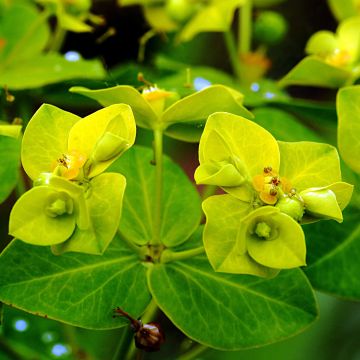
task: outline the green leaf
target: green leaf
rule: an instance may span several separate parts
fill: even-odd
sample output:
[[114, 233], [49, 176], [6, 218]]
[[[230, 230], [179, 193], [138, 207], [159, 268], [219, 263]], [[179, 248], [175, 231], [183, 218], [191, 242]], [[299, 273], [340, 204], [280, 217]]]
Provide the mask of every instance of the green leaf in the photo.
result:
[[222, 111], [231, 113], [249, 118], [253, 117], [251, 113], [243, 107], [243, 95], [235, 90], [222, 85], [213, 85], [186, 97], [176, 102], [165, 110], [161, 120], [164, 124], [166, 134], [171, 137], [185, 141], [197, 142], [200, 138], [207, 117], [213, 113]]
[[151, 27], [152, 28], [159, 32], [170, 32], [175, 30], [178, 28], [178, 24], [169, 16], [164, 6], [158, 6], [145, 6], [143, 9], [146, 20]]
[[9, 226], [9, 233], [13, 236], [18, 238], [25, 242], [35, 245], [53, 245], [63, 242], [70, 237], [74, 230], [75, 226], [75, 218], [74, 214], [66, 212], [57, 216], [50, 216], [46, 210], [50, 205], [49, 201], [53, 197], [59, 197], [59, 192], [47, 186], [38, 186], [28, 191], [20, 197], [13, 207], [10, 215]]
[[[137, 146], [131, 149], [112, 165], [108, 170], [122, 173], [127, 178], [128, 186], [125, 193], [123, 215], [120, 224], [120, 232], [128, 239], [139, 245], [145, 245], [154, 238], [154, 219], [155, 213], [154, 209], [155, 197], [155, 167], [151, 163], [153, 159], [153, 152], [149, 149]], [[179, 166], [174, 163], [168, 158], [164, 156], [164, 168], [162, 206], [161, 241], [167, 247], [175, 246], [187, 240], [199, 225], [201, 214], [200, 198], [196, 190]]]
[[317, 317], [317, 307], [312, 290], [307, 281], [300, 270], [286, 270], [280, 273], [276, 278], [269, 280], [262, 280], [256, 277], [216, 273], [212, 270], [205, 257], [201, 256], [184, 261], [156, 265], [150, 269], [148, 279], [150, 290], [160, 308], [179, 329], [192, 339], [205, 345], [222, 350], [233, 350], [264, 345], [281, 340], [297, 333], [307, 327]]
[[156, 122], [158, 122], [158, 117], [155, 113], [149, 102], [133, 87], [124, 85], [125, 86], [117, 86], [105, 89], [91, 90], [84, 87], [72, 87], [69, 91], [83, 95], [95, 100], [105, 107], [114, 104], [124, 103], [130, 105], [134, 114], [135, 119], [138, 126], [151, 129]]
[[15, 186], [18, 180], [20, 164], [20, 140], [5, 136], [0, 136], [0, 156], [1, 160], [0, 165], [0, 203], [4, 201], [8, 197]]
[[[293, 219], [289, 216], [281, 212], [278, 208], [270, 206], [263, 206], [253, 211], [241, 220], [241, 225], [239, 228], [238, 241], [246, 244], [249, 255], [258, 263], [267, 267], [279, 269], [283, 269], [292, 268], [305, 265], [306, 248], [304, 234], [300, 225]], [[263, 230], [258, 226], [265, 226], [268, 233]]]
[[279, 86], [283, 87], [291, 85], [298, 85], [313, 86], [331, 88], [339, 88], [346, 85], [347, 81], [352, 77], [352, 73], [348, 70], [328, 64], [323, 60], [317, 57], [309, 56], [300, 61], [292, 70], [279, 81]]
[[360, 172], [360, 86], [352, 86], [341, 89], [340, 90], [337, 96], [338, 129], [338, 145], [340, 153], [342, 157], [349, 167], [359, 174]]
[[0, 79], [4, 76], [3, 71], [6, 66], [6, 71], [13, 63], [17, 63], [30, 58], [41, 52], [47, 44], [50, 33], [48, 25], [44, 16], [39, 13], [35, 5], [29, 3], [25, 4], [17, 4], [14, 2], [9, 6], [4, 7], [4, 11], [0, 16], [0, 39], [4, 40], [5, 44], [0, 53], [0, 64], [1, 74]]
[[195, 14], [186, 24], [179, 34], [177, 40], [181, 42], [189, 41], [195, 37], [199, 32], [220, 32], [229, 31], [235, 10], [243, 5], [247, 1], [243, 0], [223, 0], [221, 1], [214, 1], [209, 5], [204, 7]]
[[308, 253], [308, 265], [305, 269], [306, 274], [315, 288], [321, 291], [343, 297], [353, 299], [360, 300], [359, 274], [360, 268], [359, 258], [360, 254], [360, 238], [359, 211], [353, 208], [344, 213], [344, 221], [341, 225], [335, 222], [319, 222], [315, 224], [304, 226], [307, 241]]
[[101, 109], [78, 121], [71, 129], [69, 133], [68, 146], [69, 151], [75, 150], [84, 155], [90, 161], [85, 165], [88, 167], [86, 176], [93, 177], [101, 173], [121, 154], [134, 144], [136, 133], [136, 124], [130, 106], [123, 104], [115, 104]]
[[255, 122], [270, 132], [277, 140], [284, 141], [319, 141], [320, 137], [316, 133], [306, 126], [301, 123], [296, 117], [289, 113], [285, 111], [278, 109], [270, 107], [261, 107], [253, 110], [253, 115], [255, 116], [254, 121]]
[[114, 237], [118, 229], [121, 215], [123, 196], [125, 191], [126, 181], [125, 177], [120, 174], [110, 173], [105, 173], [97, 176], [90, 181], [90, 195], [86, 200], [86, 206], [89, 212], [90, 220], [90, 226], [86, 229], [75, 228], [75, 231], [67, 241], [52, 248], [55, 254], [60, 254], [71, 251], [80, 252], [91, 254], [103, 254]]
[[[280, 160], [280, 156], [277, 143], [270, 133], [255, 123], [240, 116], [233, 115], [228, 113], [215, 113], [208, 118], [204, 131], [200, 141], [199, 154], [200, 166], [207, 164], [222, 164], [222, 166], [228, 163], [234, 165], [242, 177], [251, 183], [253, 176], [263, 173], [264, 167], [270, 166], [275, 170], [279, 170]], [[224, 190], [244, 201], [249, 201], [252, 195], [246, 187], [242, 186], [225, 186]], [[199, 183], [203, 183], [203, 179], [198, 176], [201, 174], [198, 169], [195, 175], [195, 180]], [[209, 173], [209, 177], [215, 174]], [[207, 170], [203, 168], [200, 170]]]
[[16, 90], [29, 89], [67, 80], [80, 79], [101, 79], [105, 77], [105, 70], [99, 60], [80, 60], [72, 62], [65, 59], [62, 55], [54, 53], [50, 53], [46, 55], [39, 55], [10, 64], [6, 67], [6, 71], [0, 73], [0, 85], [6, 85], [11, 89]]
[[24, 169], [30, 178], [34, 180], [43, 172], [51, 172], [56, 165], [57, 159], [61, 158], [63, 154], [67, 152], [68, 146], [68, 136], [71, 128], [80, 118], [73, 114], [60, 109], [52, 105], [44, 104], [37, 111], [29, 122], [23, 137], [21, 158]]
[[321, 187], [329, 185], [336, 182], [341, 181], [340, 163], [338, 154], [336, 148], [328, 144], [308, 142], [300, 142], [294, 143], [278, 142], [280, 150], [281, 156], [280, 174], [290, 181], [291, 185], [299, 191], [314, 187]]
[[0, 255], [0, 267], [2, 271], [0, 281], [0, 300], [6, 304], [10, 304], [23, 310], [77, 326], [93, 329], [108, 329], [123, 326], [128, 323], [126, 319], [118, 318], [112, 319], [112, 309], [119, 306], [136, 318], [141, 315], [150, 301], [150, 296], [146, 283], [146, 267], [142, 265], [121, 239], [117, 236], [112, 244], [103, 256], [89, 255], [71, 253], [60, 256], [54, 256], [48, 248], [30, 246], [16, 240]]
[[229, 195], [220, 195], [218, 196], [212, 196], [206, 199], [203, 203], [203, 209], [207, 219], [204, 231], [203, 239], [206, 253], [211, 264], [215, 271], [228, 273], [249, 274], [265, 277], [273, 277], [277, 272], [254, 261], [247, 252], [247, 246], [246, 242], [238, 237], [240, 229], [241, 220], [252, 210], [252, 206], [248, 203], [243, 202]]

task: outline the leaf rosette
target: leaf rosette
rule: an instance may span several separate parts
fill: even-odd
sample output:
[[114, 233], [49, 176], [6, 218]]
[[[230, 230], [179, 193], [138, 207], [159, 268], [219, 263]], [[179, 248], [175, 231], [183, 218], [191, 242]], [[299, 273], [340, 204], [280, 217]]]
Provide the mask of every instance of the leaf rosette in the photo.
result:
[[199, 158], [200, 164], [195, 173], [196, 184], [207, 184], [220, 186], [227, 194], [212, 196], [204, 201], [203, 208], [207, 218], [204, 234], [204, 242], [208, 257], [215, 270], [236, 273], [244, 273], [268, 277], [273, 276], [281, 269], [297, 267], [305, 264], [306, 253], [304, 236], [300, 224], [326, 219], [342, 220], [342, 211], [349, 203], [352, 193], [352, 185], [342, 182], [338, 155], [336, 149], [330, 145], [311, 142], [277, 142], [270, 133], [255, 123], [242, 117], [226, 113], [215, 113], [208, 118], [199, 147]]
[[119, 104], [108, 107], [82, 118], [53, 106], [45, 104], [41, 106], [30, 121], [24, 133], [22, 144], [21, 159], [25, 171], [34, 182], [34, 187], [19, 198], [11, 212], [9, 230], [10, 234], [28, 243], [38, 245], [51, 245], [54, 253], [61, 253], [67, 251], [74, 251], [95, 254], [103, 253], [116, 233], [120, 221], [122, 202], [126, 184], [126, 179], [122, 174], [102, 172], [135, 142], [136, 128], [132, 112], [128, 105]]

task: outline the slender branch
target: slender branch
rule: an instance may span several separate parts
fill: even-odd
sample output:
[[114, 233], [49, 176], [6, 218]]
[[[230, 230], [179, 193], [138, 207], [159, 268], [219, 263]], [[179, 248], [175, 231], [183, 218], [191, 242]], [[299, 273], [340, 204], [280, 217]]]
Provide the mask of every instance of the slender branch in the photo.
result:
[[183, 260], [186, 259], [199, 255], [204, 254], [205, 250], [203, 246], [196, 248], [179, 252], [174, 252], [168, 249], [162, 252], [161, 258], [161, 262], [164, 263], [175, 261]]
[[154, 129], [154, 155], [156, 168], [155, 169], [155, 193], [154, 216], [154, 222], [153, 237], [149, 244], [153, 245], [160, 245], [161, 243], [160, 235], [161, 231], [162, 213], [162, 202], [163, 180], [163, 133], [161, 129]]
[[119, 360], [123, 359], [123, 355], [128, 347], [130, 342], [133, 342], [133, 332], [130, 326], [127, 326], [124, 328], [114, 354], [112, 360]]
[[127, 236], [120, 231], [120, 228], [117, 232], [121, 239], [125, 241], [129, 248], [133, 251], [142, 259], [144, 259], [148, 251], [148, 248], [145, 246], [139, 246], [134, 243], [134, 242], [127, 238]]
[[238, 49], [240, 55], [245, 54], [251, 51], [252, 24], [252, 0], [247, 0], [244, 5], [240, 9], [240, 17], [238, 27]]
[[233, 71], [238, 79], [242, 78], [241, 77], [241, 75], [240, 64], [238, 54], [234, 37], [231, 31], [231, 30], [223, 32], [226, 46], [229, 56], [231, 64]]
[[199, 355], [205, 351], [209, 348], [201, 344], [197, 344], [194, 346], [188, 351], [176, 359], [179, 360], [190, 360], [194, 359]]
[[53, 51], [57, 52], [60, 51], [62, 46], [64, 42], [67, 31], [59, 25], [59, 22], [57, 22], [56, 26], [55, 31], [52, 38], [48, 48], [49, 51]]

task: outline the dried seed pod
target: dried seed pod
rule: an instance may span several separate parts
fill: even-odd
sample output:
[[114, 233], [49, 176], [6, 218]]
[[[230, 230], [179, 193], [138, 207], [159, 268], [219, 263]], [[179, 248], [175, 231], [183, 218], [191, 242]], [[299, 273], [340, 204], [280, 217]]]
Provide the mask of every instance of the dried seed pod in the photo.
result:
[[125, 317], [130, 321], [130, 325], [134, 332], [134, 338], [136, 347], [145, 351], [150, 352], [158, 351], [165, 340], [165, 336], [163, 331], [159, 323], [153, 322], [143, 324], [141, 320], [137, 320], [133, 318], [127, 313], [118, 307], [112, 311], [114, 311], [114, 317], [119, 316]]

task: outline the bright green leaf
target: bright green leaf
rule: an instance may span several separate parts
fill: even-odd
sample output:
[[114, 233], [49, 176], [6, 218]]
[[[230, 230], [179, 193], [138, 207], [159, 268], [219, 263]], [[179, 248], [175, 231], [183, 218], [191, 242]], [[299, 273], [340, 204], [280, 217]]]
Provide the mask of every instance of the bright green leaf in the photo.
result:
[[254, 120], [256, 123], [263, 127], [271, 133], [277, 140], [284, 141], [319, 141], [320, 137], [313, 131], [309, 128], [304, 125], [294, 116], [288, 112], [276, 108], [268, 107], [261, 107], [253, 110]]
[[351, 87], [347, 87], [340, 90], [337, 96], [338, 129], [338, 144], [340, 153], [345, 162], [356, 172], [360, 174], [360, 86], [353, 86]]
[[197, 12], [186, 24], [179, 34], [177, 38], [178, 41], [183, 42], [188, 41], [195, 37], [199, 32], [220, 32], [229, 31], [235, 10], [243, 5], [247, 1], [243, 0], [223, 0], [221, 1], [215, 1]]
[[186, 97], [176, 102], [165, 111], [161, 120], [164, 124], [166, 134], [174, 138], [186, 141], [196, 142], [199, 141], [207, 117], [213, 113], [221, 111], [243, 116], [247, 118], [253, 118], [252, 114], [242, 106], [243, 100], [243, 95], [235, 90], [222, 85], [213, 85]]
[[76, 228], [75, 231], [67, 241], [52, 248], [54, 252], [57, 254], [71, 251], [80, 252], [91, 254], [103, 254], [114, 237], [118, 229], [122, 208], [122, 204], [126, 183], [125, 177], [120, 174], [109, 173], [105, 173], [97, 176], [90, 181], [90, 195], [86, 200], [86, 206], [89, 212], [90, 222], [89, 228], [85, 229]]
[[142, 265], [121, 239], [117, 236], [103, 256], [70, 253], [55, 257], [48, 248], [30, 246], [16, 240], [0, 255], [0, 267], [2, 271], [0, 281], [0, 301], [20, 308], [24, 310], [77, 326], [94, 329], [108, 329], [127, 325], [128, 321], [123, 318], [112, 318], [112, 309], [119, 306], [136, 318], [141, 315], [150, 301], [150, 296], [146, 283], [146, 267]]
[[[88, 160], [86, 172], [86, 177], [93, 177], [103, 172], [114, 160], [134, 143], [136, 134], [136, 125], [130, 106], [123, 104], [114, 104], [91, 114], [77, 122], [71, 129], [69, 133], [68, 146], [69, 151], [75, 150], [85, 156]], [[113, 136], [111, 134], [117, 137], [115, 140]]]
[[327, 186], [336, 182], [341, 181], [341, 177], [339, 157], [336, 148], [328, 144], [309, 142], [300, 142], [294, 143], [278, 142], [280, 150], [281, 156], [280, 174], [287, 179], [296, 190], [299, 191], [314, 187], [320, 187]]
[[344, 213], [344, 221], [341, 225], [335, 222], [317, 222], [319, 223], [304, 226], [307, 241], [308, 253], [308, 266], [304, 270], [314, 287], [321, 291], [343, 297], [358, 300], [360, 299], [360, 292], [359, 279], [360, 265], [359, 261], [360, 253], [360, 235], [359, 212], [353, 208], [349, 211]]
[[11, 89], [18, 90], [34, 88], [61, 81], [77, 79], [101, 79], [105, 77], [105, 70], [99, 60], [80, 60], [72, 62], [68, 61], [62, 55], [55, 53], [50, 53], [46, 55], [38, 55], [22, 61], [12, 63], [7, 66], [5, 71], [0, 73], [0, 85], [6, 84]]
[[105, 89], [96, 90], [92, 90], [82, 87], [72, 87], [69, 91], [86, 96], [97, 101], [104, 106], [108, 106], [114, 104], [124, 103], [131, 106], [137, 125], [146, 128], [152, 128], [154, 123], [158, 122], [158, 117], [149, 103], [136, 89], [130, 86], [122, 86], [117, 86]]
[[156, 6], [145, 6], [143, 10], [144, 10], [144, 15], [148, 23], [151, 27], [157, 31], [162, 32], [170, 32], [175, 30], [178, 28], [178, 24], [168, 15], [164, 7], [154, 5]]
[[[120, 232], [128, 239], [139, 245], [143, 245], [152, 240], [154, 235], [155, 199], [155, 166], [151, 164], [153, 157], [153, 150], [137, 146], [131, 149], [112, 165], [109, 170], [122, 173], [127, 179], [128, 185], [125, 193], [123, 213], [120, 225]], [[164, 156], [164, 183], [162, 199], [161, 241], [168, 247], [175, 246], [185, 241], [195, 230], [199, 225], [201, 214], [200, 198], [196, 190], [181, 169], [168, 158]]]
[[247, 245], [244, 239], [240, 239], [238, 236], [240, 229], [241, 220], [252, 210], [252, 206], [248, 203], [243, 202], [229, 195], [221, 195], [219, 196], [212, 196], [206, 199], [203, 203], [203, 209], [207, 219], [203, 237], [206, 253], [211, 264], [215, 271], [222, 272], [244, 274], [250, 274], [265, 277], [271, 277], [275, 275], [277, 271], [264, 266], [253, 260], [247, 253]]
[[21, 159], [24, 168], [29, 177], [34, 180], [43, 172], [51, 172], [56, 165], [57, 159], [61, 158], [62, 154], [66, 153], [68, 148], [68, 136], [71, 128], [80, 118], [73, 114], [60, 109], [52, 105], [44, 104], [39, 108], [30, 121], [24, 133], [22, 147]]
[[8, 136], [16, 139], [19, 138], [19, 137], [21, 133], [22, 125], [4, 125], [0, 124], [0, 135], [4, 136]]
[[15, 186], [18, 180], [20, 164], [20, 140], [5, 136], [0, 136], [0, 179], [1, 179], [0, 186], [0, 204], [8, 197]]
[[269, 280], [263, 280], [252, 276], [215, 273], [204, 256], [181, 262], [173, 262], [162, 265], [156, 265], [150, 269], [148, 281], [151, 292], [160, 308], [173, 323], [190, 338], [205, 345], [222, 350], [233, 350], [264, 345], [281, 340], [297, 333], [307, 327], [317, 317], [317, 307], [312, 290], [307, 281], [300, 270], [284, 270], [276, 278]]
[[53, 245], [63, 242], [70, 237], [74, 230], [75, 226], [75, 218], [74, 214], [65, 212], [58, 216], [49, 216], [46, 210], [50, 205], [48, 200], [54, 196], [59, 197], [59, 192], [47, 186], [38, 186], [28, 191], [20, 197], [12, 209], [9, 222], [9, 233], [13, 236], [18, 238], [25, 242], [35, 245]]
[[314, 86], [332, 88], [339, 88], [345, 85], [352, 76], [351, 71], [328, 64], [323, 60], [317, 57], [310, 56], [305, 58], [301, 61], [287, 74], [280, 80], [279, 85], [282, 87], [292, 85], [297, 85]]

